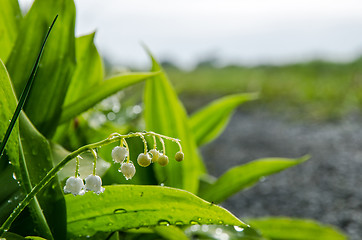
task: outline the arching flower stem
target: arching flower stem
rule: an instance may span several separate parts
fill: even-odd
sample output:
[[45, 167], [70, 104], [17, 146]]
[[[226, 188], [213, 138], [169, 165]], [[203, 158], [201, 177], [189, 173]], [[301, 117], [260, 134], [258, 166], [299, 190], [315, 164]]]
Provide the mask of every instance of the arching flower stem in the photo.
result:
[[80, 156], [78, 155], [76, 158], [76, 164], [75, 177], [77, 178], [79, 175], [79, 169], [80, 165], [79, 160]]
[[93, 175], [96, 175], [96, 167], [97, 157], [97, 153], [95, 149], [90, 149], [91, 152], [94, 158], [93, 167]]
[[159, 138], [160, 143], [161, 141], [163, 152], [163, 154], [166, 155], [166, 151], [165, 144], [163, 140], [160, 136], [158, 136]]

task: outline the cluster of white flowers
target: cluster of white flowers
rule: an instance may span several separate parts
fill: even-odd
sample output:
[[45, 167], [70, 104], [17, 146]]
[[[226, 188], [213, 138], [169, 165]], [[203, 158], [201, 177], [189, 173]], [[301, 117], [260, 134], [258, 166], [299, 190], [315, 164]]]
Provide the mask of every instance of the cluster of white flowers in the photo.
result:
[[96, 175], [90, 174], [85, 180], [85, 186], [83, 181], [84, 180], [79, 177], [69, 177], [66, 182], [66, 184], [64, 188], [64, 193], [70, 193], [74, 195], [74, 196], [78, 195], [82, 195], [87, 191], [92, 191], [97, 194], [103, 193], [105, 189], [102, 186], [102, 181], [100, 177]]
[[[132, 135], [140, 136], [144, 143], [144, 152], [139, 154], [137, 158], [137, 163], [142, 167], [146, 167], [153, 163], [157, 163], [161, 166], [165, 166], [169, 163], [169, 159], [165, 151], [165, 145], [163, 142], [162, 137], [166, 138], [175, 142], [179, 145], [180, 150], [175, 155], [175, 160], [179, 162], [183, 160], [184, 156], [178, 139], [173, 139], [168, 137], [153, 133], [148, 133], [153, 136], [154, 142], [154, 148], [149, 151], [147, 149], [147, 143], [142, 133], [136, 133]], [[96, 170], [97, 153], [92, 148], [91, 150], [94, 156], [94, 163], [93, 174], [89, 175], [85, 180], [85, 185], [83, 180], [78, 175], [79, 163], [79, 159], [77, 159], [77, 165], [75, 177], [69, 177], [66, 182], [64, 189], [64, 193], [70, 193], [74, 195], [83, 195], [87, 191], [92, 191], [97, 194], [103, 193], [105, 189], [102, 186], [102, 181], [100, 177], [95, 174]], [[111, 155], [114, 162], [121, 164], [119, 170], [124, 176], [127, 180], [132, 179], [136, 172], [136, 169], [132, 161], [130, 161], [128, 145], [124, 138], [122, 138], [120, 146], [116, 146], [112, 151]], [[156, 135], [159, 139], [162, 144], [162, 153], [156, 149]]]

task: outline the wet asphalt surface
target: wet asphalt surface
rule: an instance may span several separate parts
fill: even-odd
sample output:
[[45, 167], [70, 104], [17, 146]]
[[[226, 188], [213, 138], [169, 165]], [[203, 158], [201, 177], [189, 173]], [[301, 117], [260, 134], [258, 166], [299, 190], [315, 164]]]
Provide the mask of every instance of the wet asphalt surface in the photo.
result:
[[351, 240], [357, 240], [362, 239], [362, 117], [349, 117], [333, 122], [316, 123], [291, 120], [285, 117], [259, 110], [243, 112], [239, 110], [233, 116], [228, 126], [221, 136], [211, 143], [201, 148], [209, 172], [215, 176], [219, 176], [230, 168], [259, 158], [272, 157], [280, 157], [297, 158], [309, 153], [312, 156], [310, 160], [302, 164], [268, 177], [263, 181], [252, 187], [229, 198], [222, 205], [240, 218], [271, 216], [284, 216], [314, 219], [326, 224], [331, 224], [336, 226], [347, 234]]

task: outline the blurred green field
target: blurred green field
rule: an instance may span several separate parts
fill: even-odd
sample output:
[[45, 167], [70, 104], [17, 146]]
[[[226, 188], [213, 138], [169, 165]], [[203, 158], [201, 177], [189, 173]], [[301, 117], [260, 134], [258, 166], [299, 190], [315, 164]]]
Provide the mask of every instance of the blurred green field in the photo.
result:
[[209, 64], [199, 64], [193, 71], [183, 71], [169, 64], [164, 65], [166, 72], [189, 109], [195, 109], [192, 105], [193, 101], [198, 106], [198, 99], [223, 96], [227, 94], [245, 92], [260, 92], [260, 99], [246, 107], [265, 107], [277, 112], [289, 113], [296, 118], [316, 120], [331, 120], [340, 118], [349, 114], [354, 114], [359, 113], [362, 108], [362, 58], [349, 63], [335, 63], [318, 61], [280, 66], [262, 66], [252, 67], [228, 66], [219, 68]]

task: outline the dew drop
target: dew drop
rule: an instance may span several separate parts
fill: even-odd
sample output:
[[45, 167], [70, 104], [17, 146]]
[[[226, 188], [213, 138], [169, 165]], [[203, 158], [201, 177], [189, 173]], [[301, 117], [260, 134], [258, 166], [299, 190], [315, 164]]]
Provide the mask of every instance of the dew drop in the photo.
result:
[[203, 219], [200, 217], [198, 217], [197, 220], [200, 221]]
[[163, 226], [169, 226], [170, 224], [170, 222], [166, 220], [159, 220], [158, 223], [158, 225]]
[[15, 172], [13, 172], [13, 176], [12, 174], [14, 180], [18, 180], [16, 176]]
[[234, 229], [239, 232], [241, 232], [245, 229], [243, 228], [238, 226], [234, 226]]
[[163, 187], [164, 185], [164, 183], [162, 183], [159, 185]]
[[177, 221], [176, 220], [175, 225], [180, 226], [185, 224], [181, 221]]
[[108, 226], [112, 226], [114, 224], [110, 222], [106, 225]]
[[223, 223], [222, 219], [221, 221], [220, 219], [218, 222], [219, 225], [222, 225]]
[[191, 220], [189, 223], [189, 224], [194, 225], [199, 225], [200, 223], [194, 220]]
[[127, 210], [122, 208], [118, 208], [120, 209], [116, 209], [112, 212], [115, 214], [120, 214], [127, 213]]

